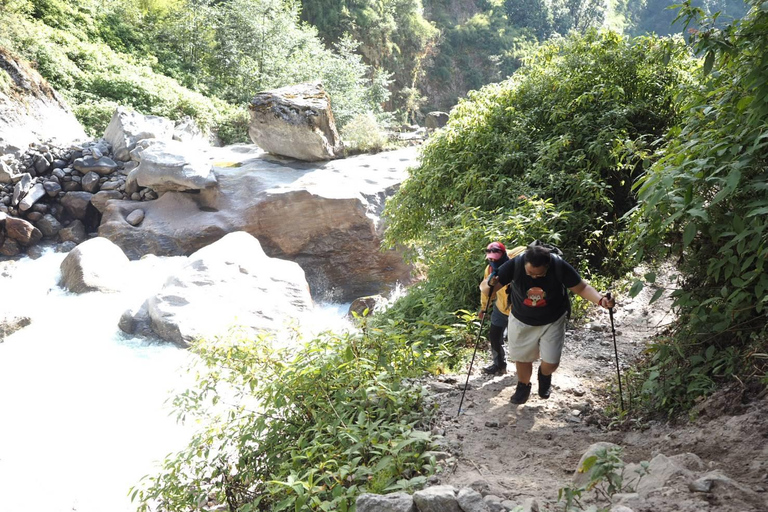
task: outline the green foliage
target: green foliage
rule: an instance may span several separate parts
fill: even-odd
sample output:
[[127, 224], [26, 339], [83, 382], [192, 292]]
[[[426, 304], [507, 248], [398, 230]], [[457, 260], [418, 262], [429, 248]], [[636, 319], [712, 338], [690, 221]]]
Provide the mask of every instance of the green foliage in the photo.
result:
[[582, 502], [584, 493], [594, 491], [596, 501], [603, 501], [607, 503], [606, 507], [598, 508], [599, 511], [609, 511], [611, 499], [616, 493], [633, 493], [641, 479], [648, 474], [648, 462], [641, 462], [630, 482], [625, 476], [625, 465], [622, 459], [622, 449], [618, 447], [613, 447], [609, 449], [601, 448], [593, 455], [584, 460], [578, 470], [581, 473], [589, 473], [589, 481], [583, 486], [575, 488], [568, 487], [562, 488], [558, 491], [558, 501], [565, 501], [565, 512], [593, 510], [594, 508], [587, 509]]
[[[670, 412], [681, 412], [698, 396], [708, 393], [722, 380], [736, 378], [744, 382], [767, 375], [758, 354], [763, 354], [768, 334], [766, 315], [768, 303], [768, 275], [765, 264], [768, 259], [768, 192], [766, 166], [768, 151], [765, 120], [768, 113], [768, 73], [764, 66], [768, 48], [764, 34], [768, 29], [768, 15], [764, 2], [751, 1], [752, 9], [744, 20], [720, 30], [714, 27], [715, 18], [704, 18], [702, 27], [693, 31], [697, 51], [705, 56], [701, 76], [701, 87], [687, 98], [686, 118], [680, 127], [670, 132], [660, 159], [636, 185], [641, 203], [633, 218], [633, 246], [636, 256], [676, 254], [683, 277], [682, 287], [673, 294], [680, 321], [673, 337], [654, 346], [642, 387], [651, 406]], [[686, 2], [680, 14], [689, 23], [704, 13]]]
[[[450, 312], [474, 302], [484, 262], [480, 251], [490, 240], [499, 239], [509, 246], [524, 245], [537, 238], [558, 242], [575, 265], [602, 263], [623, 226], [617, 220], [635, 204], [630, 185], [652, 153], [651, 143], [662, 135], [677, 114], [673, 98], [688, 82], [692, 60], [680, 40], [646, 38], [628, 41], [615, 33], [591, 33], [544, 45], [530, 63], [509, 80], [471, 94], [455, 108], [447, 125], [424, 146], [421, 163], [386, 206], [386, 241], [392, 245], [404, 245], [420, 253], [428, 269], [433, 308]], [[603, 269], [610, 270], [617, 260], [607, 260]]]
[[[680, 4], [680, 0], [624, 0], [619, 3], [618, 10], [623, 14], [628, 23], [628, 29], [630, 33], [635, 34], [653, 33], [661, 35], [667, 35], [684, 31], [683, 25], [674, 23]], [[702, 8], [705, 12], [712, 14], [720, 12], [719, 21], [721, 25], [725, 20], [729, 22], [736, 18], [742, 18], [746, 13], [746, 3], [742, 0], [699, 0], [692, 2], [692, 5]]]
[[341, 127], [356, 115], [371, 111], [380, 114], [382, 105], [388, 98], [389, 75], [385, 72], [373, 72], [355, 52], [356, 44], [347, 38], [342, 39], [333, 51], [323, 47], [313, 28], [299, 24], [297, 3], [274, 0], [233, 0], [229, 2], [215, 2], [207, 0], [46, 0], [29, 4], [8, 0], [0, 5], [0, 22], [9, 29], [0, 34], [0, 42], [32, 62], [46, 79], [69, 100], [81, 121], [92, 135], [102, 134], [109, 117], [107, 111], [117, 104], [129, 106], [145, 114], [162, 115], [175, 120], [187, 115], [193, 117], [201, 127], [220, 128], [222, 141], [247, 141], [242, 124], [242, 107], [258, 91], [305, 81], [322, 80], [331, 96], [337, 124]]
[[353, 510], [356, 496], [363, 492], [387, 492], [418, 489], [437, 468], [429, 452], [432, 442], [427, 426], [432, 413], [423, 387], [404, 378], [413, 375], [421, 375], [433, 356], [401, 336], [366, 327], [365, 334], [325, 334], [296, 350], [272, 348], [273, 340], [265, 338], [252, 341], [231, 339], [197, 343], [192, 350], [201, 360], [192, 370], [197, 374], [196, 386], [174, 398], [180, 420], [201, 421], [203, 426], [186, 449], [168, 458], [160, 475], [147, 478], [131, 492], [141, 511], [157, 504], [164, 510], [190, 510], [205, 502], [225, 503], [233, 510]]
[[378, 152], [382, 150], [387, 142], [387, 135], [381, 128], [373, 113], [367, 113], [365, 114], [359, 114], [348, 123], [341, 132], [342, 139], [348, 152], [353, 153]]
[[423, 71], [422, 62], [438, 35], [436, 28], [424, 18], [421, 0], [357, 0], [349, 2], [336, 2], [324, 0], [302, 0], [302, 18], [316, 27], [323, 40], [334, 45], [348, 37], [360, 43], [359, 50], [366, 62], [376, 73], [390, 75], [393, 82], [391, 88], [393, 94], [389, 105], [391, 110], [407, 109], [406, 98], [399, 95], [401, 91], [416, 86]]

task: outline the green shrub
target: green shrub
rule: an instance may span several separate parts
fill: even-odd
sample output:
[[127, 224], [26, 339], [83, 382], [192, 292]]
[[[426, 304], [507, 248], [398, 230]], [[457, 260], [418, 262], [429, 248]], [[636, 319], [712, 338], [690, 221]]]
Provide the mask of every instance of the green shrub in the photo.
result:
[[190, 510], [209, 500], [228, 504], [231, 510], [352, 510], [357, 495], [365, 491], [384, 492], [418, 489], [437, 468], [429, 453], [432, 443], [428, 429], [432, 411], [423, 387], [405, 377], [422, 374], [429, 357], [401, 336], [391, 336], [378, 329], [367, 329], [365, 334], [326, 334], [295, 350], [272, 348], [273, 340], [264, 338], [256, 340], [231, 339], [196, 343], [192, 349], [201, 361], [193, 370], [198, 376], [196, 386], [174, 399], [180, 420], [199, 420], [204, 425], [185, 450], [166, 459], [162, 475], [149, 477], [131, 493], [144, 511], [155, 501], [164, 510]]
[[364, 114], [359, 114], [353, 118], [341, 131], [341, 136], [346, 148], [349, 153], [375, 153], [381, 151], [387, 143], [387, 135], [380, 127], [373, 113], [369, 112]]
[[[654, 345], [640, 377], [643, 405], [649, 410], [672, 414], [687, 411], [695, 399], [714, 390], [721, 383], [736, 379], [743, 385], [768, 382], [765, 354], [768, 341], [768, 272], [768, 192], [766, 166], [768, 155], [765, 121], [768, 110], [768, 73], [764, 64], [768, 55], [768, 44], [762, 35], [768, 28], [768, 14], [759, 1], [749, 1], [753, 8], [744, 20], [721, 30], [715, 28], [716, 18], [703, 18], [703, 26], [690, 32], [697, 49], [703, 57], [702, 87], [686, 98], [685, 119], [668, 136], [660, 159], [636, 185], [640, 203], [631, 223], [634, 254], [637, 258], [675, 256], [681, 276], [679, 288], [673, 292], [673, 306], [678, 313], [678, 322], [670, 336]], [[686, 2], [680, 14], [691, 24], [703, 13]]]
[[425, 145], [420, 166], [414, 170], [385, 208], [387, 224], [386, 240], [391, 246], [405, 245], [423, 258], [435, 294], [430, 301], [435, 309], [453, 311], [477, 300], [477, 286], [484, 262], [480, 251], [490, 240], [499, 239], [508, 245], [524, 245], [537, 237], [558, 243], [575, 266], [612, 274], [621, 270], [622, 262], [612, 250], [623, 227], [620, 218], [636, 204], [630, 185], [652, 157], [653, 144], [677, 118], [679, 108], [673, 99], [692, 82], [689, 72], [695, 64], [682, 40], [650, 38], [628, 40], [614, 33], [591, 33], [545, 44], [525, 67], [504, 83], [491, 85], [471, 94], [452, 111], [448, 124]]

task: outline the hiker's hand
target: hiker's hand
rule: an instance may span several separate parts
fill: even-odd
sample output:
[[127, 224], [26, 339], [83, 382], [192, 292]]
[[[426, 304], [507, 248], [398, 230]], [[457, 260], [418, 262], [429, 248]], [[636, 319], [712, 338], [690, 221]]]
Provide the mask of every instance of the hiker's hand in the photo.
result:
[[489, 277], [487, 281], [489, 287], [492, 288], [497, 284], [498, 279], [495, 273], [492, 273]]
[[478, 319], [483, 320], [485, 316], [485, 310], [480, 310], [478, 313]]
[[613, 309], [615, 306], [615, 300], [611, 297], [610, 292], [609, 294], [602, 296], [599, 301], [598, 304], [599, 305], [606, 309]]

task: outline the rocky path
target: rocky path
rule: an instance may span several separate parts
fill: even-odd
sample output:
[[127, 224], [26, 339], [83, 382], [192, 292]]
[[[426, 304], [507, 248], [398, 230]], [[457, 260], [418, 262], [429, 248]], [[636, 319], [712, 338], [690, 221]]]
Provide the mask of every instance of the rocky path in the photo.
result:
[[[596, 442], [609, 442], [622, 446], [625, 463], [655, 460], [640, 492], [595, 502], [598, 506], [617, 511], [715, 510], [729, 512], [768, 511], [768, 400], [764, 397], [743, 405], [739, 388], [725, 389], [697, 407], [698, 421], [676, 426], [653, 422], [643, 424], [632, 421], [632, 413], [622, 428], [610, 424], [603, 413], [608, 408], [617, 408], [605, 388], [615, 385], [616, 365], [608, 312], [592, 310], [593, 320], [585, 326], [569, 329], [561, 367], [554, 375], [552, 395], [547, 401], [538, 397], [534, 371], [533, 391], [528, 403], [516, 406], [509, 402], [517, 381], [513, 366], [505, 376], [491, 377], [480, 375], [479, 368], [486, 364], [487, 355], [480, 350], [460, 416], [457, 412], [466, 375], [447, 375], [432, 385], [443, 414], [436, 428], [444, 433], [446, 445], [454, 460], [438, 478], [440, 483], [461, 487], [471, 486], [496, 503], [490, 510], [563, 510], [563, 502], [558, 503], [558, 489], [571, 485], [581, 457]], [[617, 345], [623, 372], [640, 353], [651, 335], [670, 321], [668, 300], [649, 306], [648, 299], [653, 292], [650, 288], [633, 300], [620, 300], [615, 316]]]

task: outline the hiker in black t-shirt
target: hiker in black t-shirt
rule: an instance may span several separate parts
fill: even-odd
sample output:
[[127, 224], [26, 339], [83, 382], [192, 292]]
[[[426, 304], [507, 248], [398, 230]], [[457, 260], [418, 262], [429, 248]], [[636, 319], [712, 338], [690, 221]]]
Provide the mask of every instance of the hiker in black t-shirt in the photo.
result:
[[[518, 380], [517, 388], [510, 401], [515, 404], [526, 403], [530, 394], [533, 362], [541, 358], [541, 363], [538, 370], [539, 396], [545, 399], [549, 397], [551, 389], [551, 375], [558, 367], [564, 342], [566, 322], [570, 307], [567, 289], [587, 300], [608, 309], [615, 306], [614, 301], [602, 295], [583, 280], [579, 274], [571, 265], [545, 247], [532, 245], [521, 255], [509, 260], [500, 267], [494, 282], [494, 290], [510, 284], [511, 311], [508, 327], [509, 358], [515, 362]], [[480, 288], [483, 293], [488, 293], [490, 286], [488, 282], [482, 282]]]

